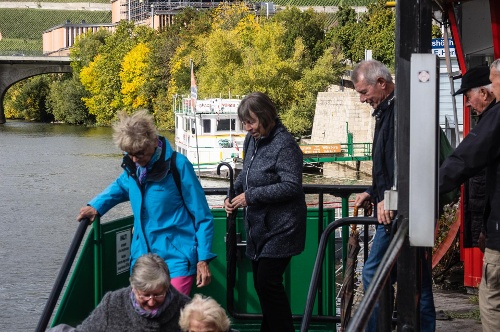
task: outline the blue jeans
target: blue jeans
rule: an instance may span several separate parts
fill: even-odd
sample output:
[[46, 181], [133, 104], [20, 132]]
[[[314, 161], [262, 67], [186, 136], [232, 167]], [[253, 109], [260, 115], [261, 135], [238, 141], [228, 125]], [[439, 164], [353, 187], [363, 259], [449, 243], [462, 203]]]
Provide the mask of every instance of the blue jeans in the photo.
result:
[[[422, 261], [422, 285], [420, 301], [420, 331], [425, 332], [434, 332], [436, 324], [435, 321], [436, 316], [433, 296], [432, 291], [432, 277], [430, 268], [428, 262], [430, 255], [425, 255], [423, 247], [420, 257]], [[377, 225], [374, 239], [367, 259], [364, 265], [362, 275], [362, 279], [365, 292], [366, 291], [390, 243], [391, 239], [390, 234], [386, 234], [385, 229], [383, 225]], [[378, 308], [378, 303], [374, 309], [370, 317], [365, 332], [377, 332]], [[393, 284], [396, 280], [396, 264], [391, 273], [391, 280]]]

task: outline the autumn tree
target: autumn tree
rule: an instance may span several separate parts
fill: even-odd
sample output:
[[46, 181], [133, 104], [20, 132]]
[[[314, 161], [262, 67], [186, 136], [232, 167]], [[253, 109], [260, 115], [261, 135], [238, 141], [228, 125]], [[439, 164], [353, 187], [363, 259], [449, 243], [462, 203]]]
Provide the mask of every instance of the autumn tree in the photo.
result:
[[80, 71], [80, 80], [86, 90], [91, 94], [83, 99], [90, 113], [96, 117], [96, 123], [100, 125], [109, 125], [114, 118], [116, 113], [125, 106], [122, 93], [122, 83], [120, 77], [123, 59], [128, 52], [134, 48], [139, 42], [148, 40], [152, 33], [152, 28], [141, 26], [134, 26], [133, 22], [121, 21], [112, 35], [105, 39], [105, 44], [99, 47], [99, 54], [95, 56], [91, 62]]
[[[189, 58], [194, 60], [198, 86], [198, 97], [203, 98], [225, 96], [242, 96], [254, 91], [260, 91], [269, 95], [274, 101], [285, 124], [296, 135], [310, 132], [314, 115], [316, 94], [323, 91], [332, 83], [339, 80], [341, 70], [335, 70], [336, 66], [342, 67], [338, 58], [331, 49], [324, 50], [325, 43], [322, 16], [311, 11], [303, 13], [295, 9], [288, 9], [280, 18], [267, 20], [263, 19], [257, 20], [254, 14], [245, 6], [225, 4], [217, 9], [212, 16], [211, 30], [198, 34], [187, 42], [181, 42], [172, 60], [172, 82], [168, 90], [188, 94], [189, 89]], [[317, 67], [318, 59], [322, 59], [321, 65]], [[308, 30], [316, 31], [311, 36]], [[315, 42], [308, 43], [311, 37]]]

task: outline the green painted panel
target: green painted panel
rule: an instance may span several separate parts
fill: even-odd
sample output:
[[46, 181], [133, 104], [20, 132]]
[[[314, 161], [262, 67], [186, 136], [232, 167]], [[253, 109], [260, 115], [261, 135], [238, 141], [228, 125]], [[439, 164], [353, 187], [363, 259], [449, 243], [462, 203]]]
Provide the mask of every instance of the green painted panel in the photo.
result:
[[[95, 302], [99, 302], [100, 298], [96, 301], [94, 295], [94, 285], [100, 281], [94, 279], [94, 230], [92, 227], [88, 233], [87, 238], [79, 254], [79, 256], [53, 320], [52, 326], [62, 323], [75, 326], [88, 316], [95, 306]], [[102, 246], [101, 252], [102, 256], [101, 276], [103, 281], [103, 293], [123, 287], [128, 286], [129, 269], [127, 268], [125, 272], [117, 273], [116, 238], [116, 234], [125, 231], [131, 231], [134, 218], [129, 217], [102, 224], [100, 228], [102, 234], [100, 242]]]
[[[127, 286], [129, 274], [128, 263], [129, 248], [133, 218], [128, 217], [103, 224], [89, 231], [72, 274], [53, 321], [52, 326], [63, 323], [75, 326], [88, 316], [94, 307], [94, 302], [98, 303], [104, 292]], [[306, 243], [306, 247], [303, 253], [293, 258], [289, 267], [285, 273], [284, 282], [292, 307], [292, 312], [298, 316], [303, 313], [321, 231], [335, 218], [334, 209], [325, 209], [322, 222], [318, 223], [318, 209], [308, 209]], [[212, 209], [215, 227], [213, 242], [213, 250], [218, 256], [209, 264], [214, 279], [209, 286], [202, 288], [193, 287], [192, 294], [199, 293], [211, 296], [226, 308], [226, 246], [225, 242], [226, 228], [226, 212], [222, 209]], [[239, 313], [260, 313], [260, 305], [254, 289], [251, 262], [244, 254], [245, 246], [239, 246], [235, 296], [235, 311]], [[335, 254], [333, 249], [328, 249], [324, 263], [322, 279], [322, 299], [317, 299], [313, 315], [318, 314], [318, 301], [321, 301], [323, 309], [322, 314], [333, 315], [335, 311]], [[245, 322], [242, 327], [238, 325], [243, 322], [234, 321], [241, 331], [252, 331], [253, 325], [257, 329], [259, 322]], [[237, 233], [245, 240], [244, 226], [240, 211], [237, 220]], [[98, 253], [96, 257], [100, 264], [100, 273], [94, 273], [95, 269], [94, 246], [95, 242], [101, 247], [96, 246]], [[332, 330], [332, 324], [319, 324], [318, 330]], [[98, 300], [94, 301], [96, 284], [102, 290], [102, 294], [97, 293]], [[99, 233], [98, 240], [94, 242], [94, 232]]]

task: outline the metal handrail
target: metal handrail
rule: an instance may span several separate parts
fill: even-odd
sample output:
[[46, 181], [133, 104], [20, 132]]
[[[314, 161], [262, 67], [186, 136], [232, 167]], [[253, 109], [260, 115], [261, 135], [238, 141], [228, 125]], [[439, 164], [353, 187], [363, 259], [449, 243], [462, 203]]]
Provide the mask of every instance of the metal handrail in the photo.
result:
[[[327, 246], [330, 235], [338, 228], [342, 226], [346, 226], [352, 224], [362, 224], [366, 226], [374, 224], [377, 224], [377, 218], [367, 217], [348, 217], [339, 219], [328, 225], [326, 229], [322, 233], [315, 262], [312, 276], [310, 284], [300, 330], [302, 332], [307, 332], [311, 318], [318, 287], [318, 283]], [[330, 321], [331, 319], [325, 316], [322, 320]]]
[[409, 223], [407, 219], [402, 221], [402, 222], [384, 255], [366, 292], [355, 313], [351, 319], [346, 331], [349, 332], [361, 331], [365, 329], [368, 319], [372, 312], [376, 303], [381, 295], [381, 289], [383, 289], [387, 282], [392, 269], [403, 246], [404, 241], [409, 229]]
[[45, 331], [58, 300], [61, 292], [66, 280], [86, 231], [87, 227], [90, 223], [90, 219], [86, 218], [80, 221], [76, 232], [58, 275], [43, 311], [42, 315], [35, 330], [37, 332]]

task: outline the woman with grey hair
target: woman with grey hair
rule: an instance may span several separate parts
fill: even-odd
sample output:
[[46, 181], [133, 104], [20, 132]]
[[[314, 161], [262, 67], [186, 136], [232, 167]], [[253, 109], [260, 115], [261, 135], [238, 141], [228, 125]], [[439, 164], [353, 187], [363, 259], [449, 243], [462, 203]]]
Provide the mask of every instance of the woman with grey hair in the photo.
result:
[[180, 327], [183, 332], [222, 332], [235, 331], [230, 329], [230, 321], [224, 309], [211, 297], [204, 297], [199, 294], [195, 294], [193, 298], [181, 311], [179, 323]]
[[202, 187], [196, 176], [193, 166], [185, 156], [174, 152], [167, 140], [159, 135], [152, 116], [144, 109], [129, 116], [124, 112], [119, 114], [119, 121], [113, 125], [113, 136], [115, 144], [125, 153], [122, 163], [123, 172], [118, 178], [80, 210], [78, 221], [88, 217], [92, 222], [97, 215], [101, 216], [114, 206], [125, 201], [130, 201], [134, 217], [134, 231], [131, 247], [130, 264], [132, 268], [137, 258], [149, 252], [156, 253], [165, 260], [169, 267], [172, 279], [172, 285], [183, 294], [189, 295], [194, 278], [198, 287], [208, 285], [211, 280], [208, 262], [217, 256], [211, 252], [213, 233], [213, 218]]
[[241, 207], [245, 209], [246, 247], [246, 254], [252, 261], [254, 284], [261, 305], [263, 318], [260, 332], [294, 332], [291, 308], [283, 283], [283, 275], [292, 257], [302, 252], [305, 246], [306, 218], [306, 203], [302, 184], [303, 154], [296, 141], [283, 125], [278, 117], [276, 107], [269, 97], [263, 93], [255, 92], [246, 96], [241, 102], [238, 109], [238, 116], [247, 133], [244, 143], [244, 155], [243, 168], [233, 185], [237, 196], [230, 201], [227, 197], [223, 203], [228, 214], [236, 213], [237, 208]]
[[181, 331], [179, 324], [180, 311], [189, 301], [188, 297], [180, 293], [170, 285], [170, 279], [168, 267], [163, 259], [157, 255], [149, 253], [138, 258], [132, 270], [130, 281], [130, 286], [119, 290], [107, 293], [88, 318], [74, 329], [65, 324], [59, 325], [49, 330], [51, 332], [67, 332], [71, 331], [78, 332], [121, 331], [125, 332], [148, 331]]

